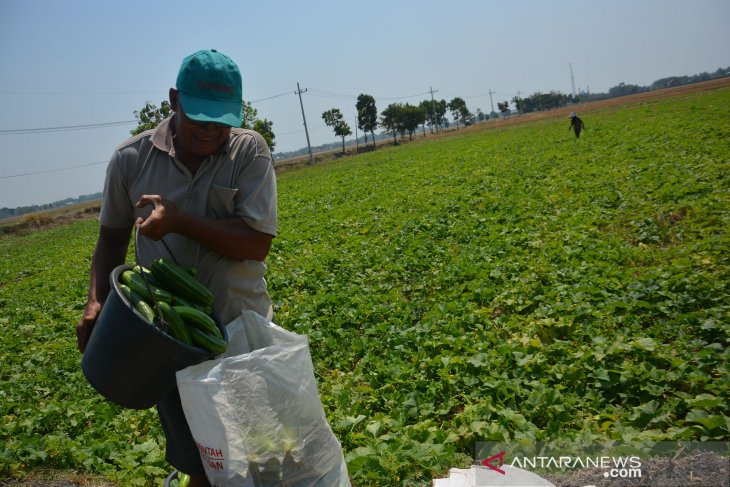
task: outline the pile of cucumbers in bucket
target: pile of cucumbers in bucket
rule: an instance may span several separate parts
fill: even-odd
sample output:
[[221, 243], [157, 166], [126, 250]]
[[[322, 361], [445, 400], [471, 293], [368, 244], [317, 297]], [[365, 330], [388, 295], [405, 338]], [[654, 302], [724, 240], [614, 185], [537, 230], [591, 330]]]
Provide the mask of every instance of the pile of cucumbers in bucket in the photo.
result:
[[138, 265], [124, 271], [121, 275], [118, 287], [130, 303], [131, 307], [149, 323], [167, 331], [170, 336], [188, 345], [202, 348], [216, 355], [223, 353], [228, 347], [212, 315], [213, 294], [196, 278], [195, 268], [187, 269], [168, 259], [158, 258], [153, 261], [149, 268]]

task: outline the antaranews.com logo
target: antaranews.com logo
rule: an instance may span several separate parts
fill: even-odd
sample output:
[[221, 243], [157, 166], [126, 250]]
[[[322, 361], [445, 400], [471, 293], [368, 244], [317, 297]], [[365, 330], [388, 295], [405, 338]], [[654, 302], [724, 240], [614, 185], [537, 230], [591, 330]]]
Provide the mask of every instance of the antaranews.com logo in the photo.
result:
[[[553, 470], [561, 472], [572, 469], [599, 468], [605, 470], [603, 476], [607, 478], [641, 478], [641, 458], [637, 456], [554, 456], [550, 455], [542, 456], [528, 456], [518, 455], [511, 459], [509, 466], [531, 471], [540, 470]], [[506, 471], [501, 468], [505, 463], [506, 451], [501, 451], [481, 461], [481, 465], [502, 475], [506, 475]]]

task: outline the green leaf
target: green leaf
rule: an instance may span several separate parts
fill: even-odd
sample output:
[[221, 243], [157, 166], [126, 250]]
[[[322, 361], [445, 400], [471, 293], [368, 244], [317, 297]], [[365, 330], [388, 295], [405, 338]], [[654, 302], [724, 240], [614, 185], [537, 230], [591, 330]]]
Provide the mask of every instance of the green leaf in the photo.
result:
[[635, 348], [641, 349], [647, 351], [655, 351], [657, 344], [652, 338], [646, 337], [637, 339], [632, 342]]
[[709, 415], [704, 411], [693, 409], [686, 415], [686, 421], [702, 424], [707, 430], [712, 430], [726, 425], [727, 418], [721, 415]]
[[725, 401], [710, 394], [699, 394], [693, 399], [687, 400], [687, 404], [689, 408], [711, 409], [721, 405], [726, 402]]

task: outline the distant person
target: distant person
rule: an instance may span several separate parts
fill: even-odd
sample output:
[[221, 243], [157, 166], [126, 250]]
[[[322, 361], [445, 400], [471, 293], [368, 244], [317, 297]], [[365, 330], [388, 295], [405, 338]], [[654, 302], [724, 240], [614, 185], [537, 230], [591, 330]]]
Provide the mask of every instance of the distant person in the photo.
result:
[[[229, 57], [215, 50], [197, 51], [183, 60], [175, 87], [168, 91], [173, 114], [153, 129], [144, 132], [125, 142], [116, 149], [109, 164], [102, 198], [99, 235], [91, 266], [91, 278], [86, 309], [77, 327], [78, 348], [83, 353], [109, 291], [109, 276], [114, 268], [124, 264], [133, 228], [148, 239], [139, 239], [138, 253], [142, 264], [147, 266], [157, 257], [171, 257], [159, 241], [163, 237], [177, 261], [185, 267], [196, 266], [199, 280], [214, 293], [213, 309], [223, 324], [232, 321], [244, 310], [252, 310], [267, 318], [272, 319], [272, 304], [264, 277], [266, 258], [277, 230], [277, 200], [275, 172], [269, 148], [263, 136], [251, 130], [242, 129], [242, 78], [238, 67]], [[182, 410], [178, 390], [174, 390], [156, 404], [166, 439], [166, 459], [176, 469], [191, 476], [190, 487], [209, 487], [203, 464]]]
[[569, 130], [572, 128], [577, 139], [580, 135], [581, 131], [585, 128], [584, 122], [582, 120], [577, 114], [576, 112], [570, 112], [569, 116], [571, 120]]

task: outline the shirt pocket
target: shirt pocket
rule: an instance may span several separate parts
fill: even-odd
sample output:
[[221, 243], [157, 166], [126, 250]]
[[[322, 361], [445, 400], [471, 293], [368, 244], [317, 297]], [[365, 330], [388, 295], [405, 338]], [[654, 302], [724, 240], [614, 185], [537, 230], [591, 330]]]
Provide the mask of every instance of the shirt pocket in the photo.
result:
[[207, 215], [212, 217], [221, 218], [228, 218], [236, 216], [235, 213], [235, 197], [238, 191], [238, 188], [231, 188], [213, 184], [210, 190], [208, 200], [208, 208]]

